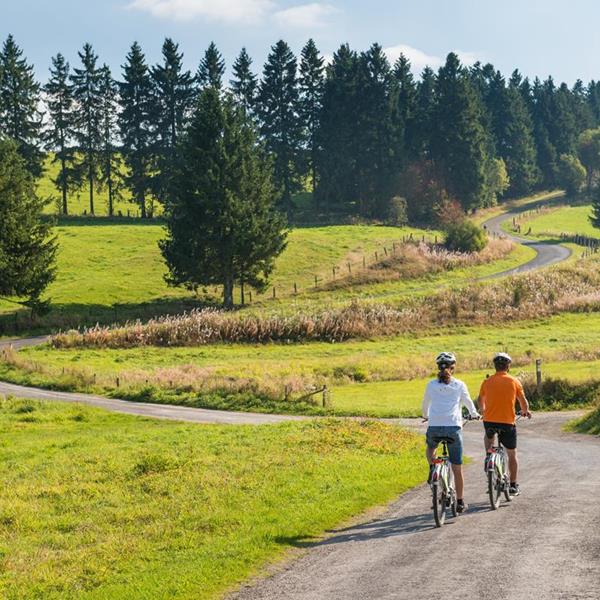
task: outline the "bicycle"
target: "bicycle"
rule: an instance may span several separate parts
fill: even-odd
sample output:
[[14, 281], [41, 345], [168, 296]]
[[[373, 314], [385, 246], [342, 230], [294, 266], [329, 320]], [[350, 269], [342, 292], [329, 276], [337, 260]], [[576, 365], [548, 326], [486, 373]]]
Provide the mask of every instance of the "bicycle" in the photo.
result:
[[432, 503], [434, 518], [437, 527], [441, 527], [445, 522], [447, 508], [450, 508], [454, 518], [458, 515], [457, 506], [457, 500], [454, 482], [454, 475], [449, 460], [448, 444], [454, 440], [446, 437], [439, 438], [441, 446], [441, 455], [433, 459], [434, 468], [431, 474], [431, 479], [430, 484], [432, 492]]
[[[508, 470], [508, 462], [507, 455], [503, 446], [499, 442], [497, 429], [490, 428], [494, 433], [495, 440], [498, 440], [498, 444], [492, 446], [486, 455], [485, 466], [488, 488], [488, 493], [490, 504], [492, 510], [497, 510], [500, 505], [500, 497], [503, 493], [506, 501], [511, 503], [512, 497], [510, 494], [510, 482]], [[517, 421], [521, 419], [522, 415], [518, 414]]]

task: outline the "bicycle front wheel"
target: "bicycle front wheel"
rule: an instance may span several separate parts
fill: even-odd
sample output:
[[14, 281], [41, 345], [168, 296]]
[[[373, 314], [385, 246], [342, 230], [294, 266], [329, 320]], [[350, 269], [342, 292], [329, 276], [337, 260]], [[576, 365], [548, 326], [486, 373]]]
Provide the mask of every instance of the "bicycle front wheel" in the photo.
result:
[[434, 519], [437, 527], [441, 527], [445, 523], [446, 509], [446, 494], [440, 487], [439, 483], [436, 482], [432, 487], [432, 493], [433, 507]]
[[490, 504], [492, 510], [497, 510], [500, 504], [500, 496], [501, 488], [500, 481], [497, 474], [495, 469], [487, 472], [488, 478], [488, 492]]

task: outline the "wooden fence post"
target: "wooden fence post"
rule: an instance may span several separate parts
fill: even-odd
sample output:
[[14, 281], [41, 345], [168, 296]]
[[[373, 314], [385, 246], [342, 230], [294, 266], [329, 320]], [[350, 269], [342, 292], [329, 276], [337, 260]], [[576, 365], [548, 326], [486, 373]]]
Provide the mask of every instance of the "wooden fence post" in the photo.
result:
[[273, 299], [277, 298], [276, 297], [276, 288], [274, 285], [272, 290], [273, 294]]
[[542, 360], [538, 358], [535, 362], [536, 370], [536, 389], [538, 393], [541, 391], [542, 383], [542, 371], [541, 366]]
[[294, 284], [294, 295], [297, 295], [297, 285], [295, 281]]

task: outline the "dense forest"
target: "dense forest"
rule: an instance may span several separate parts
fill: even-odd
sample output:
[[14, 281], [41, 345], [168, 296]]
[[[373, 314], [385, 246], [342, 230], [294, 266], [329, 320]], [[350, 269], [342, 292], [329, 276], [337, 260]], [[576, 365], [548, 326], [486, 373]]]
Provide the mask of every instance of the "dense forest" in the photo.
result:
[[89, 192], [89, 213], [94, 214], [94, 191], [108, 189], [110, 215], [113, 211], [113, 200], [126, 189], [143, 217], [152, 216], [157, 201], [167, 206], [182, 139], [202, 91], [210, 87], [239, 106], [271, 161], [279, 206], [293, 218], [296, 193], [303, 190], [312, 192], [315, 214], [339, 213], [367, 218], [431, 222], [539, 189], [560, 186], [574, 192], [595, 180], [600, 114], [600, 82], [556, 84], [551, 77], [531, 80], [515, 71], [508, 78], [488, 63], [464, 67], [452, 52], [438, 72], [426, 67], [417, 79], [404, 55], [391, 65], [379, 43], [360, 53], [342, 44], [328, 64], [312, 40], [308, 41], [297, 58], [284, 40], [273, 45], [259, 77], [247, 52], [243, 48], [231, 68], [231, 80], [225, 81], [226, 65], [214, 42], [209, 45], [195, 73], [184, 69], [182, 52], [172, 39], [164, 40], [161, 63], [149, 65], [139, 44], [133, 43], [117, 78], [89, 45], [85, 43], [73, 68], [60, 53], [51, 59], [48, 82], [41, 86], [13, 36], [7, 36], [0, 53], [0, 137], [13, 139], [33, 178], [42, 176], [44, 155], [49, 152], [60, 167], [54, 183], [60, 194], [62, 213], [69, 214], [69, 195], [85, 183]]

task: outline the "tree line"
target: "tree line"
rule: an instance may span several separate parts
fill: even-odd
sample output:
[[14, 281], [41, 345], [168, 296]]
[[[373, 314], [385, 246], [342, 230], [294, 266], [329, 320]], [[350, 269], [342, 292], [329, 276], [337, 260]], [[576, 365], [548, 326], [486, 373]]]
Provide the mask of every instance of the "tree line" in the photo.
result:
[[143, 217], [152, 216], [156, 202], [168, 203], [179, 138], [185, 132], [202, 91], [209, 88], [228, 95], [242, 109], [272, 160], [276, 190], [282, 208], [292, 216], [295, 193], [309, 188], [318, 210], [356, 213], [368, 218], [386, 218], [391, 212], [414, 221], [430, 221], [457, 207], [464, 211], [493, 204], [497, 200], [570, 183], [582, 171], [581, 134], [600, 124], [600, 82], [555, 85], [553, 78], [531, 80], [515, 71], [508, 78], [490, 64], [462, 65], [454, 52], [436, 72], [427, 66], [418, 79], [413, 76], [409, 60], [403, 55], [392, 65], [379, 43], [360, 53], [342, 44], [328, 65], [312, 39], [308, 41], [297, 58], [283, 39], [272, 46], [259, 78], [251, 58], [243, 48], [232, 66], [232, 78], [225, 84], [225, 62], [214, 42], [209, 45], [195, 73], [183, 68], [183, 54], [172, 38], [164, 40], [161, 62], [150, 66], [139, 43], [132, 43], [117, 80], [88, 43], [78, 52], [79, 64], [72, 68], [61, 53], [52, 58], [48, 82], [41, 86], [13, 37], [9, 35], [0, 51], [0, 135], [14, 140], [33, 177], [41, 176], [44, 152], [51, 152], [59, 170], [54, 182], [60, 193], [62, 213], [69, 214], [69, 194], [87, 182], [90, 214], [95, 214], [94, 195], [99, 188], [108, 190], [108, 214], [113, 215], [115, 199], [126, 189]]

